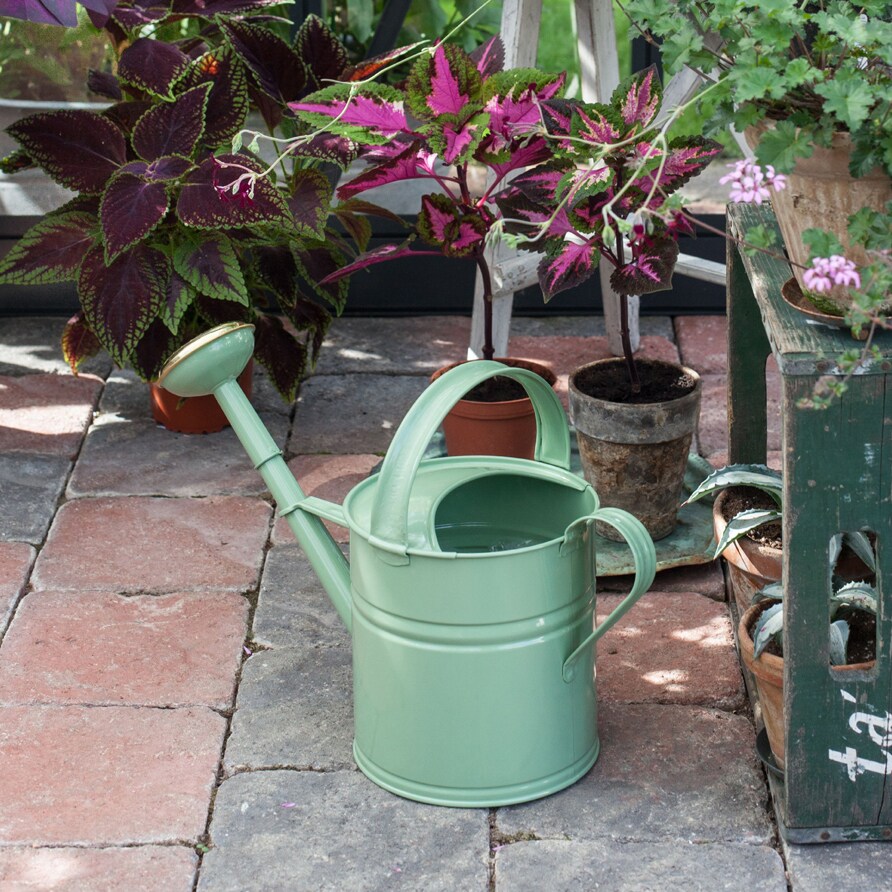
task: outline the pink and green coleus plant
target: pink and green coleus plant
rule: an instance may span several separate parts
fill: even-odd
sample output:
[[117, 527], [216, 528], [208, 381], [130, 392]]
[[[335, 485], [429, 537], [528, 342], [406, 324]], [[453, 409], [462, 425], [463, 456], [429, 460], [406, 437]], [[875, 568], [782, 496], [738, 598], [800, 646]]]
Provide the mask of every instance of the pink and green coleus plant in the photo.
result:
[[[612, 285], [623, 298], [668, 289], [678, 251], [676, 238], [692, 228], [668, 197], [689, 179], [702, 170], [721, 148], [716, 143], [696, 137], [668, 142], [656, 122], [662, 91], [654, 69], [633, 76], [619, 87], [609, 103], [597, 104], [562, 98], [565, 76], [528, 69], [504, 70], [502, 42], [497, 37], [472, 54], [445, 43], [419, 55], [402, 88], [335, 84], [289, 106], [306, 122], [356, 142], [368, 167], [338, 189], [338, 198], [349, 199], [375, 187], [401, 180], [421, 178], [431, 181], [432, 191], [422, 196], [417, 224], [404, 242], [363, 254], [329, 279], [385, 261], [418, 254], [411, 246], [417, 238], [429, 246], [428, 253], [473, 260], [481, 275], [484, 294], [484, 358], [492, 358], [492, 282], [485, 247], [501, 237], [523, 249], [542, 252], [538, 278], [546, 300], [592, 277], [602, 259], [614, 266]], [[482, 194], [473, 194], [468, 181], [472, 164], [484, 167], [488, 175]], [[633, 390], [639, 386], [626, 325], [624, 344]]]

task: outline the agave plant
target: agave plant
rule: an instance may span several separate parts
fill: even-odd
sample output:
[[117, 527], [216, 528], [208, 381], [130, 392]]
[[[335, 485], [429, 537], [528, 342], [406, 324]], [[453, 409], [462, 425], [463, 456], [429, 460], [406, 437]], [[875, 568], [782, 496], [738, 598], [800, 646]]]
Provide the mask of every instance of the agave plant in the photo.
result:
[[[365, 254], [336, 275], [415, 254], [411, 243], [418, 239], [445, 257], [470, 258], [476, 263], [483, 282], [485, 317], [484, 358], [492, 358], [492, 281], [484, 249], [488, 242], [503, 236], [524, 248], [545, 253], [539, 268], [539, 280], [546, 299], [591, 277], [602, 258], [614, 265], [613, 285], [625, 296], [668, 288], [677, 253], [675, 238], [686, 223], [667, 207], [667, 197], [706, 165], [719, 149], [717, 144], [694, 138], [668, 144], [649, 140], [660, 103], [659, 82], [653, 69], [635, 76], [619, 87], [609, 105], [561, 99], [564, 77], [531, 69], [503, 70], [504, 51], [497, 37], [471, 55], [448, 43], [418, 56], [402, 90], [372, 83], [357, 91], [346, 85], [331, 86], [289, 106], [304, 120], [358, 143], [368, 168], [337, 191], [344, 199], [394, 181], [417, 178], [430, 180], [433, 192], [423, 195], [417, 225], [405, 242]], [[482, 194], [471, 194], [468, 168], [480, 164], [489, 174]], [[627, 361], [634, 373], [634, 363], [626, 332]], [[622, 247], [624, 232], [632, 244], [627, 254]]]
[[[211, 322], [250, 321], [257, 327], [256, 355], [286, 399], [293, 399], [307, 362], [314, 360], [332, 313], [341, 312], [348, 283], [319, 284], [345, 261], [344, 245], [330, 226], [332, 187], [319, 165], [322, 160], [347, 165], [355, 154], [345, 142], [327, 136], [305, 141], [273, 171], [251, 150], [223, 151], [240, 132], [251, 109], [259, 110], [269, 127], [293, 135], [299, 126], [286, 104], [317, 89], [325, 78], [349, 76], [344, 49], [320, 19], [309, 17], [289, 44], [264, 22], [247, 17], [268, 5], [267, 0], [178, 0], [171, 6], [148, 7], [136, 0], [123, 0], [104, 24], [120, 50], [115, 74], [90, 74], [91, 89], [111, 102], [106, 111], [64, 110], [27, 116], [8, 129], [22, 148], [1, 163], [6, 173], [36, 165], [78, 196], [31, 228], [0, 264], [0, 282], [28, 285], [75, 281], [81, 310], [65, 327], [62, 350], [73, 369], [103, 346], [119, 365], [131, 365], [144, 380], [154, 378], [171, 352]], [[189, 17], [199, 19], [202, 33], [169, 42], [139, 35], [146, 23], [181, 25]], [[337, 211], [346, 220], [349, 207]]]
[[[832, 665], [845, 665], [848, 661], [848, 647], [850, 635], [851, 611], [859, 611], [877, 616], [877, 593], [874, 587], [864, 582], [852, 582], [839, 587], [830, 599], [830, 661]], [[777, 582], [762, 589], [754, 598], [754, 603], [766, 600], [777, 601], [761, 613], [752, 630], [754, 649], [753, 659], [757, 658], [772, 641], [783, 655], [783, 586]]]

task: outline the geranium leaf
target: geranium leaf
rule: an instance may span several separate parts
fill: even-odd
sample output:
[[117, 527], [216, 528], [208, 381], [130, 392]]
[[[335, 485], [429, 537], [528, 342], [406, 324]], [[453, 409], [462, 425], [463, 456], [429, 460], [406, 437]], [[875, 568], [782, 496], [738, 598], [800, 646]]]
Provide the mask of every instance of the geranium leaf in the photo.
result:
[[481, 76], [485, 79], [502, 70], [504, 66], [505, 52], [504, 43], [499, 35], [495, 35], [488, 41], [473, 51], [470, 56]]
[[220, 26], [233, 50], [245, 65], [256, 87], [278, 104], [283, 105], [300, 97], [305, 91], [307, 83], [306, 70], [302, 59], [285, 41], [263, 26], [246, 21], [220, 21]]
[[[216, 186], [224, 187], [235, 181], [244, 169], [258, 173], [264, 170], [261, 165], [246, 155], [224, 154], [213, 158], [207, 158], [187, 176], [181, 189], [176, 208], [177, 217], [186, 225], [204, 229], [234, 228], [266, 223], [290, 224], [291, 216], [283, 195], [266, 178], [256, 180], [253, 198], [242, 202], [224, 197], [218, 192]], [[217, 161], [237, 166], [233, 168], [219, 168]]]
[[128, 173], [118, 173], [111, 181], [103, 194], [100, 206], [100, 220], [105, 241], [106, 262], [110, 263], [121, 253], [142, 240], [160, 223], [169, 208], [170, 201], [165, 184], [158, 182], [150, 182]]
[[473, 61], [457, 44], [439, 44], [432, 55], [425, 53], [415, 63], [406, 83], [406, 92], [409, 108], [413, 115], [424, 121], [445, 119], [454, 123], [460, 123], [478, 110], [482, 89], [482, 79]]
[[109, 267], [104, 264], [103, 248], [97, 247], [87, 252], [80, 269], [78, 279], [78, 292], [85, 321], [117, 363], [123, 365], [164, 305], [171, 271], [170, 262], [162, 252], [144, 244], [139, 244], [118, 258]]
[[137, 89], [159, 97], [172, 99], [174, 85], [188, 70], [190, 59], [175, 46], [155, 39], [140, 37], [124, 50], [119, 59], [117, 73], [120, 80]]
[[262, 315], [255, 320], [255, 357], [269, 373], [274, 385], [287, 402], [292, 402], [296, 398], [298, 385], [306, 367], [306, 347], [285, 329], [280, 319], [272, 316]]
[[556, 240], [548, 249], [545, 256], [540, 262], [538, 269], [539, 284], [547, 301], [560, 292], [576, 286], [587, 280], [596, 271], [600, 257], [600, 253], [595, 245], [587, 242], [578, 243], [574, 241]]
[[100, 193], [106, 182], [118, 167], [126, 162], [126, 146], [123, 134], [115, 124], [101, 115], [83, 110], [60, 110], [32, 115], [22, 119], [7, 128], [7, 133], [19, 142], [39, 165], [57, 182], [75, 191], [87, 193]]
[[309, 76], [309, 88], [314, 90], [326, 86], [328, 81], [342, 79], [348, 60], [346, 48], [320, 17], [311, 14], [306, 17], [295, 35], [294, 47], [300, 57], [304, 60]]
[[174, 246], [173, 257], [174, 270], [187, 283], [204, 295], [215, 300], [234, 301], [248, 306], [250, 303], [238, 258], [230, 240], [221, 234], [185, 233], [180, 236]]
[[77, 374], [80, 365], [87, 359], [97, 354], [101, 348], [100, 342], [85, 323], [82, 314], [78, 313], [68, 320], [63, 331], [61, 342], [63, 357], [71, 369], [73, 373]]
[[332, 190], [330, 183], [323, 173], [317, 170], [303, 169], [294, 171], [291, 181], [291, 187], [288, 204], [293, 216], [295, 227], [298, 233], [323, 239], [324, 235], [323, 229], [327, 219]]
[[398, 134], [409, 129], [403, 109], [400, 93], [391, 87], [379, 84], [365, 84], [359, 93], [353, 94], [351, 87], [346, 85], [333, 85], [308, 96], [300, 102], [289, 103], [289, 108], [312, 126], [328, 128], [333, 132], [365, 144], [386, 143]]
[[80, 211], [49, 214], [25, 233], [0, 262], [0, 281], [7, 284], [36, 285], [75, 280], [83, 257], [95, 243], [96, 216]]
[[133, 129], [132, 144], [135, 151], [143, 160], [152, 161], [166, 155], [191, 156], [204, 131], [204, 116], [210, 85], [203, 84], [186, 91], [172, 102], [160, 104], [152, 108], [141, 117]]

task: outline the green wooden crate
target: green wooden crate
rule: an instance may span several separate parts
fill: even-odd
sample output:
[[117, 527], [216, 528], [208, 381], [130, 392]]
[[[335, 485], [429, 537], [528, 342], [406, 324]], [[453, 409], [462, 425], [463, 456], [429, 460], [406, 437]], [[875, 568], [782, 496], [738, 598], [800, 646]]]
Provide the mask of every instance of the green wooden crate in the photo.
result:
[[[782, 300], [781, 288], [792, 273], [788, 263], [764, 254], [746, 256], [729, 240], [728, 263], [729, 375], [728, 379], [729, 449], [731, 462], [763, 462], [766, 456], [765, 361], [772, 353], [781, 372], [784, 494], [785, 678], [786, 771], [783, 782], [772, 782], [783, 833], [791, 843], [892, 838], [892, 559], [892, 333], [882, 333], [876, 338], [884, 359], [852, 379], [847, 392], [825, 411], [797, 407], [798, 400], [811, 394], [818, 377], [835, 372], [834, 358], [853, 343], [848, 331], [812, 323]], [[876, 666], [870, 672], [840, 672], [829, 667], [828, 601], [830, 592], [829, 541], [836, 532], [861, 529], [876, 532], [879, 600]], [[731, 206], [728, 216], [729, 234], [741, 237], [756, 224], [776, 225], [768, 208]]]

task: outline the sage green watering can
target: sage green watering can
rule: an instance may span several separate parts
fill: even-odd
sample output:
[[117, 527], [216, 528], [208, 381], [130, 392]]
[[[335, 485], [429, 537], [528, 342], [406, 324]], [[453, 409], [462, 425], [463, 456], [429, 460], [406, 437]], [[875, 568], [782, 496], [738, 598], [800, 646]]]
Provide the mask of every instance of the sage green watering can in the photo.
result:
[[[291, 526], [352, 637], [355, 727], [354, 754], [359, 768], [378, 785], [410, 799], [448, 806], [489, 807], [531, 800], [560, 790], [585, 775], [599, 753], [594, 679], [594, 644], [650, 586], [655, 572], [655, 548], [642, 524], [623, 510], [601, 507], [593, 487], [569, 471], [570, 441], [564, 411], [550, 386], [532, 372], [485, 361], [463, 364], [442, 376], [421, 395], [398, 429], [379, 472], [354, 487], [341, 506], [304, 494], [288, 469], [280, 452], [235, 380], [253, 351], [253, 326], [234, 323], [220, 326], [181, 348], [166, 365], [159, 383], [184, 398], [213, 393]], [[495, 374], [518, 379], [532, 399], [538, 426], [535, 461], [501, 456], [422, 458], [445, 413], [472, 387]], [[615, 527], [626, 538], [635, 560], [636, 576], [631, 592], [594, 631], [595, 559], [592, 525], [596, 519]], [[333, 521], [350, 530], [350, 567], [321, 520]]]

